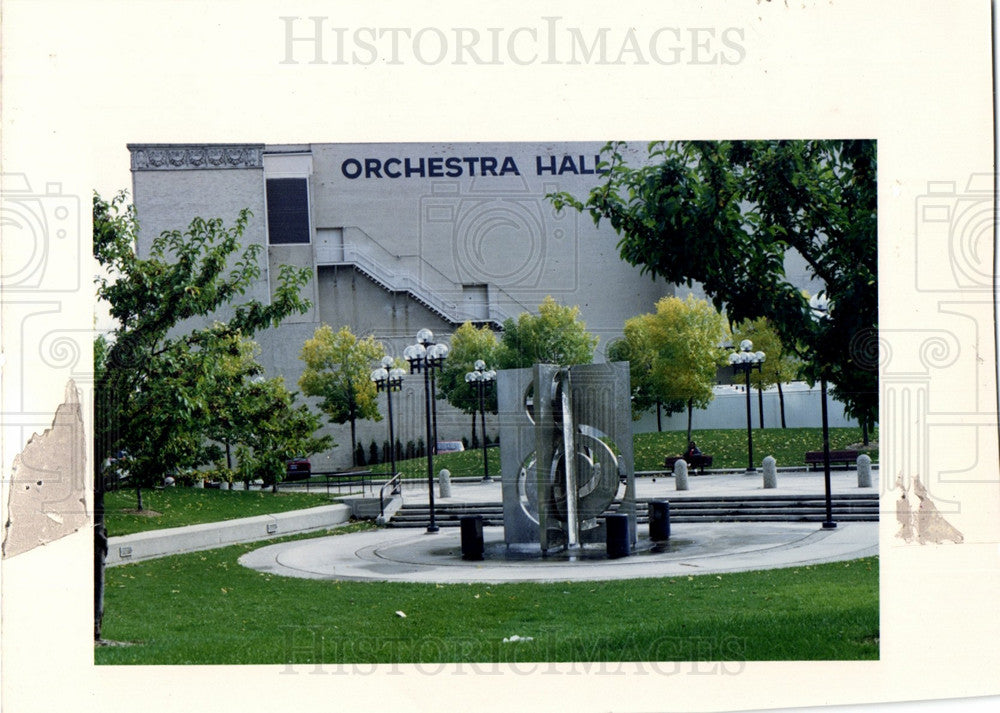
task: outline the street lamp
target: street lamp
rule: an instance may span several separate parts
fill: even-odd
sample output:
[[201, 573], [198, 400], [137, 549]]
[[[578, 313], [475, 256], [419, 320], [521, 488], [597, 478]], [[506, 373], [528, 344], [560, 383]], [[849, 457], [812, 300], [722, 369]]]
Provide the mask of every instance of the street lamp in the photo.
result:
[[430, 329], [423, 328], [416, 334], [417, 343], [406, 347], [403, 352], [403, 357], [409, 362], [412, 373], [423, 373], [425, 385], [425, 420], [427, 451], [427, 467], [430, 514], [430, 523], [427, 529], [427, 533], [435, 533], [439, 530], [435, 520], [435, 512], [433, 478], [433, 448], [431, 444], [433, 436], [432, 418], [433, 400], [431, 377], [434, 370], [440, 369], [448, 352], [447, 345], [433, 343], [434, 336]]
[[[825, 497], [826, 511], [826, 519], [822, 524], [822, 529], [832, 529], [837, 527], [832, 515], [831, 474], [829, 438], [828, 412], [827, 401], [827, 382], [825, 376], [821, 376], [821, 405], [824, 464]], [[809, 301], [812, 317], [817, 324], [822, 326], [830, 317], [830, 306], [829, 301], [825, 296], [813, 295]]]
[[[392, 403], [392, 392], [401, 390], [404, 370], [394, 366], [394, 359], [390, 356], [385, 356], [381, 361], [381, 366], [371, 372], [371, 379], [375, 384], [378, 391], [385, 391], [387, 395], [389, 437], [391, 472], [390, 477], [394, 478], [396, 474], [395, 440], [394, 433]], [[393, 492], [398, 492], [398, 487]]]
[[747, 473], [756, 473], [753, 458], [751, 408], [750, 389], [750, 372], [754, 369], [760, 371], [766, 355], [762, 351], [752, 352], [753, 346], [751, 340], [745, 339], [740, 343], [740, 350], [732, 352], [727, 360], [737, 374], [741, 372], [745, 374], [748, 448], [748, 464]]
[[475, 385], [478, 392], [479, 410], [481, 415], [482, 447], [483, 453], [484, 473], [483, 482], [493, 482], [489, 475], [486, 439], [485, 410], [484, 396], [487, 385], [495, 380], [497, 373], [493, 370], [486, 370], [486, 363], [482, 360], [477, 360], [474, 365], [474, 371], [468, 372], [465, 376], [465, 381]]

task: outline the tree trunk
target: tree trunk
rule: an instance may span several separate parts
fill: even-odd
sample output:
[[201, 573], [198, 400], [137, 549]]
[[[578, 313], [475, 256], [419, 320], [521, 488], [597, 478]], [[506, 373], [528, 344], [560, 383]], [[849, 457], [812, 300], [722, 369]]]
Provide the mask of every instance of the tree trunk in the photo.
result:
[[95, 504], [94, 547], [94, 641], [102, 641], [102, 626], [104, 609], [103, 602], [105, 582], [105, 565], [108, 548], [108, 541], [105, 523], [105, 516], [103, 474], [97, 473], [95, 477]]
[[657, 420], [657, 424], [658, 432], [662, 432], [661, 408], [661, 403], [658, 401], [656, 405]]
[[863, 417], [861, 420], [862, 427], [863, 443], [864, 447], [869, 445], [869, 440], [868, 421], [867, 417]]
[[687, 430], [687, 444], [691, 444], [692, 430], [693, 400], [689, 398], [687, 406], [688, 415]]
[[141, 486], [137, 484], [136, 488], [137, 504], [137, 511], [142, 512], [144, 508], [142, 496]]
[[780, 381], [777, 385], [779, 400], [779, 407], [782, 429], [787, 428], [785, 417], [785, 408], [784, 403], [783, 392]]
[[356, 422], [353, 416], [350, 419], [352, 463], [353, 467], [358, 467], [357, 455], [356, 432]]

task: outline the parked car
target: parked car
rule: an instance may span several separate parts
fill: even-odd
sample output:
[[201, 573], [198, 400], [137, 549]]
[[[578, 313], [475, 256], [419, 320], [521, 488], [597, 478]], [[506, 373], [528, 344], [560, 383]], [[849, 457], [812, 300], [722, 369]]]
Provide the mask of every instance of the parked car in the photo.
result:
[[465, 450], [464, 444], [460, 441], [438, 441], [437, 444], [436, 453], [440, 454], [443, 453], [460, 452]]
[[311, 463], [309, 459], [304, 457], [297, 457], [286, 461], [286, 480], [295, 480], [306, 479], [311, 476]]

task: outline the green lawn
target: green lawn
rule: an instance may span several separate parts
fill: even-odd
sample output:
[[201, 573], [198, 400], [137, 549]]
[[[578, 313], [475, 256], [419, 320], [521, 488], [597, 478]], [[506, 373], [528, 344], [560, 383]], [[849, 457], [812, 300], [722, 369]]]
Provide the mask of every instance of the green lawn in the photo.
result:
[[[805, 466], [805, 452], [822, 450], [822, 430], [818, 428], [767, 428], [752, 430], [755, 466], [759, 468], [763, 458], [770, 455], [775, 458], [778, 466]], [[713, 456], [713, 468], [745, 468], [747, 464], [748, 448], [747, 433], [745, 429], [692, 430], [692, 438], [703, 452]], [[662, 468], [665, 455], [681, 455], [686, 449], [686, 432], [671, 432], [636, 434], [634, 438], [635, 469], [639, 471]], [[841, 449], [861, 443], [862, 436], [860, 428], [830, 428], [829, 433], [831, 449]], [[878, 450], [876, 446], [867, 452], [875, 463], [878, 459]], [[870, 442], [877, 445], [878, 431], [870, 435]]]
[[[847, 660], [879, 658], [879, 558], [778, 570], [610, 582], [423, 585], [406, 583], [340, 582], [286, 578], [242, 568], [236, 560], [261, 542], [171, 557], [107, 569], [105, 638], [133, 645], [96, 648], [97, 664], [261, 664], [572, 661], [799, 660]], [[503, 643], [504, 637], [532, 637], [531, 641]]]
[[301, 509], [330, 504], [334, 499], [319, 493], [273, 493], [269, 491], [227, 491], [177, 486], [160, 490], [143, 490], [144, 513], [136, 513], [136, 492], [130, 489], [105, 493], [105, 520], [109, 536], [118, 536], [143, 531], [234, 519]]

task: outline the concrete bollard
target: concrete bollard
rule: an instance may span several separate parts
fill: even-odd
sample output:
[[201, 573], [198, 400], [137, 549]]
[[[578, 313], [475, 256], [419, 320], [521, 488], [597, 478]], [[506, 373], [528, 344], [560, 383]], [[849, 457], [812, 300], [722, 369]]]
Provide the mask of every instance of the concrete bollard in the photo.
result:
[[763, 459], [762, 465], [763, 477], [763, 488], [768, 489], [772, 489], [777, 487], [777, 476], [776, 461], [773, 456], [768, 456]]
[[450, 472], [448, 469], [442, 469], [439, 473], [439, 497], [444, 498], [448, 498], [452, 497], [451, 489]]
[[872, 487], [871, 472], [871, 458], [866, 454], [860, 454], [857, 460], [857, 467], [858, 487]]
[[673, 470], [675, 479], [676, 490], [688, 490], [688, 465], [685, 460], [680, 459], [675, 462]]

